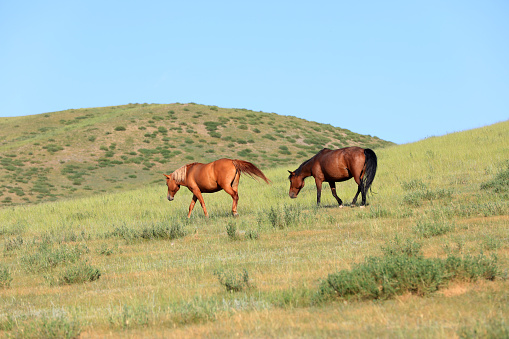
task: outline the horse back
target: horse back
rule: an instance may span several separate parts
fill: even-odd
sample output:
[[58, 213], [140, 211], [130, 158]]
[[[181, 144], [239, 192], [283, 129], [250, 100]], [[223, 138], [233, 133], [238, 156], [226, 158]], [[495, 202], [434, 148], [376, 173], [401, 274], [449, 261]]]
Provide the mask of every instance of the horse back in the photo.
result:
[[361, 175], [364, 165], [365, 160], [364, 149], [357, 147], [349, 147], [335, 150], [325, 149], [318, 153], [316, 161], [319, 165], [319, 169], [317, 169], [323, 173], [324, 180], [340, 181], [349, 179], [353, 177], [357, 177]]
[[222, 189], [221, 187], [235, 176], [235, 167], [231, 159], [222, 158], [208, 164], [197, 163], [188, 169], [188, 183], [193, 186], [197, 186], [203, 193], [207, 193], [216, 192]]

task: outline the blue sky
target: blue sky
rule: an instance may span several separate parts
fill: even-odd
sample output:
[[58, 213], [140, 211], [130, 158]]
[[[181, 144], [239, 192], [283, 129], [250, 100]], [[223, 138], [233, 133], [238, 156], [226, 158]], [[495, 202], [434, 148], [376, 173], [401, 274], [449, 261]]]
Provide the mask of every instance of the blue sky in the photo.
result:
[[110, 106], [132, 103], [157, 103], [192, 102], [229, 108], [242, 108], [294, 116], [380, 137], [398, 143], [413, 142], [424, 138], [487, 125], [509, 119], [509, 1], [319, 1], [116, 1], [0, 1], [0, 117], [37, 114], [75, 108]]

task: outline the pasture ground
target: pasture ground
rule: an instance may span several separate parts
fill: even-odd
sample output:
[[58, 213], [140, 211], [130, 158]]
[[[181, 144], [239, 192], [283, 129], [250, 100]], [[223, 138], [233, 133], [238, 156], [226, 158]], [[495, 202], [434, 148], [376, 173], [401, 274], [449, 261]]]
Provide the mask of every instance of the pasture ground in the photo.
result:
[[[326, 186], [322, 194], [322, 207], [315, 208], [316, 190], [310, 178], [298, 198], [293, 200], [288, 197], [287, 169], [293, 170], [298, 167], [265, 170], [273, 184], [269, 186], [242, 176], [239, 190], [239, 218], [230, 217], [231, 199], [224, 191], [204, 196], [211, 218], [205, 219], [199, 204], [188, 221], [185, 217], [192, 195], [184, 187], [171, 203], [166, 200], [165, 181], [139, 190], [36, 205], [1, 208], [0, 215], [0, 336], [11, 337], [243, 337], [399, 337], [447, 338], [509, 335], [509, 299], [509, 194], [504, 173], [509, 170], [509, 122], [378, 150], [379, 167], [367, 208], [347, 207], [339, 209]], [[332, 298], [325, 301], [317, 299], [319, 286], [330, 274], [351, 269], [369, 257], [382, 257], [386, 249], [405, 242], [419, 245], [425, 258], [444, 258], [453, 255], [464, 258], [483, 256], [496, 259], [497, 275], [494, 280], [466, 279], [441, 285], [437, 291], [421, 296], [408, 292], [386, 299]], [[354, 181], [338, 184], [338, 194], [347, 203], [357, 190]], [[237, 287], [239, 291], [229, 291], [221, 275]], [[92, 272], [81, 280], [82, 272]]]

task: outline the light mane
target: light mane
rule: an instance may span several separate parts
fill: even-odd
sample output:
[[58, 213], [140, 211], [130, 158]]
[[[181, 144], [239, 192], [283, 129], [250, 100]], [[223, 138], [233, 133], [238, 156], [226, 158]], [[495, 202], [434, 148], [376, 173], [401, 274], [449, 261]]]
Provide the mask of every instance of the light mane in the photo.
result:
[[185, 182], [187, 173], [187, 169], [189, 165], [185, 165], [176, 170], [171, 174], [171, 176], [175, 181], [177, 184], [181, 184]]

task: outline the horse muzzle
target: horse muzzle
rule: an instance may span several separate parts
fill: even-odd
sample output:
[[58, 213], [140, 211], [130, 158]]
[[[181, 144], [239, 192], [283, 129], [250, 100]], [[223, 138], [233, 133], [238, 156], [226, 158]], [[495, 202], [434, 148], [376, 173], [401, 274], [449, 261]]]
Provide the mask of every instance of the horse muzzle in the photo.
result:
[[167, 197], [168, 201], [173, 201], [174, 197], [173, 197], [169, 195]]
[[298, 193], [293, 192], [289, 192], [289, 194], [290, 198], [294, 199], [297, 198]]

